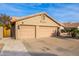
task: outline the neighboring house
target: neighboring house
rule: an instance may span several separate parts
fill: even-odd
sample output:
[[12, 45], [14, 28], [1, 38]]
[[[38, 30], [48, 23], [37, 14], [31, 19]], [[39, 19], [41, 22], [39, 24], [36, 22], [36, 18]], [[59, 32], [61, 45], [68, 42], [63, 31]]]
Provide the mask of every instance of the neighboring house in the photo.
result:
[[17, 39], [28, 39], [37, 38], [41, 38], [48, 37], [57, 36], [59, 29], [62, 25], [50, 17], [45, 13], [38, 13], [40, 14], [35, 14], [30, 16], [20, 17], [12, 17], [12, 21], [11, 19], [12, 25], [11, 32], [11, 36], [16, 38]]
[[[63, 25], [63, 27], [61, 31], [61, 36], [71, 36], [71, 33], [66, 31], [68, 30], [68, 31], [74, 28], [78, 28], [79, 30], [79, 22], [75, 23], [69, 22], [67, 23], [62, 23]], [[62, 30], [65, 29], [64, 31]]]
[[70, 22], [72, 23], [63, 23], [65, 29], [66, 28], [70, 29], [73, 28], [78, 28], [79, 30], [79, 21], [78, 23], [74, 23]]

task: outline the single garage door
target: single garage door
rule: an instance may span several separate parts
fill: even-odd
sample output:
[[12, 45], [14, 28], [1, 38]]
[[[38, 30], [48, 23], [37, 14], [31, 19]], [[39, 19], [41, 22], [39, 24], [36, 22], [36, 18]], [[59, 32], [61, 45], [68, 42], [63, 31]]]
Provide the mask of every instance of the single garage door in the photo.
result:
[[20, 31], [20, 39], [28, 39], [35, 38], [35, 26], [25, 26], [21, 25], [20, 28], [19, 33]]
[[57, 27], [45, 27], [47, 26], [43, 27], [45, 26], [40, 26], [39, 29], [39, 34], [38, 32], [39, 36], [38, 34], [39, 38], [47, 37], [51, 37], [55, 35], [56, 35], [57, 31]]

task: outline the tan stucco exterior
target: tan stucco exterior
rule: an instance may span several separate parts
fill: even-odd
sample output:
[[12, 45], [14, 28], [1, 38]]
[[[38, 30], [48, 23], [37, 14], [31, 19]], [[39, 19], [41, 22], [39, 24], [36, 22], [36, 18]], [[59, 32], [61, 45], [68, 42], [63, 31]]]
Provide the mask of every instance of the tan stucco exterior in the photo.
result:
[[16, 39], [25, 39], [32, 38], [36, 38], [49, 37], [54, 34], [56, 35], [58, 33], [56, 33], [59, 26], [60, 28], [61, 24], [60, 24], [51, 18], [46, 14], [42, 13], [43, 14], [39, 14], [34, 16], [35, 15], [28, 17], [30, 16], [20, 19], [19, 17], [19, 20], [17, 18], [14, 19], [18, 20], [17, 22], [16, 20], [16, 29], [15, 27], [16, 33]]
[[45, 15], [45, 20], [43, 20], [42, 15], [37, 15], [39, 16], [28, 18], [27, 20], [27, 18], [23, 20], [15, 22], [17, 23], [15, 24], [21, 24], [24, 23], [22, 24], [33, 25], [37, 25], [50, 26], [60, 26], [58, 24], [46, 16]]

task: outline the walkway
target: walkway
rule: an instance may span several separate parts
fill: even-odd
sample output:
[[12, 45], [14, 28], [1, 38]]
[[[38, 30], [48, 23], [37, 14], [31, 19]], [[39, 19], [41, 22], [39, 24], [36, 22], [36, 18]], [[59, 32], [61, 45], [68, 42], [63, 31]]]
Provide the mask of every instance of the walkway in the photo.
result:
[[0, 40], [1, 43], [2, 41], [5, 45], [2, 50], [0, 54], [0, 55], [5, 56], [30, 56], [30, 55], [20, 40], [15, 40], [10, 38], [6, 38], [2, 40]]

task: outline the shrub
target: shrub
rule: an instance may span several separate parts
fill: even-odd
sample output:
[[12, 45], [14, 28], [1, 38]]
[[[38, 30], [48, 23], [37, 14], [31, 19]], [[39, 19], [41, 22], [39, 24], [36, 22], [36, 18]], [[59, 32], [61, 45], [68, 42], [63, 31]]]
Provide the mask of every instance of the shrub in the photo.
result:
[[72, 30], [71, 28], [71, 36], [73, 37], [77, 37], [78, 34], [79, 36], [79, 30], [77, 28], [73, 28]]

